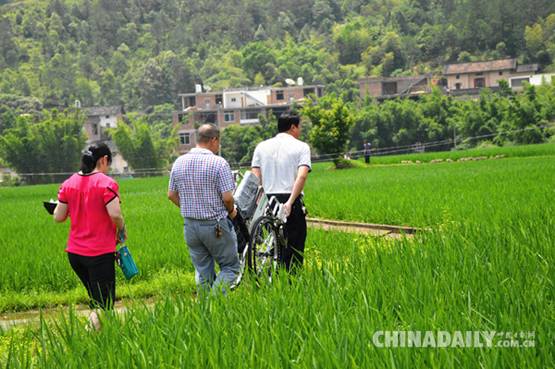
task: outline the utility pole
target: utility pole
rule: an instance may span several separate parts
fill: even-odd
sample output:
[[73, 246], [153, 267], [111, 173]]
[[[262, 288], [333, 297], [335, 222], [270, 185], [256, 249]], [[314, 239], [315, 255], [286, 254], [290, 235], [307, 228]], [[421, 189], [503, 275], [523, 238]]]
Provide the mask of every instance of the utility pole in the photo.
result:
[[222, 124], [221, 123], [223, 112], [222, 107], [222, 103], [220, 102], [218, 103], [217, 104], [217, 120], [216, 118], [217, 123], [217, 127], [220, 132], [220, 139], [218, 140], [219, 144], [218, 151], [218, 155], [221, 156], [221, 138], [222, 134], [221, 129]]

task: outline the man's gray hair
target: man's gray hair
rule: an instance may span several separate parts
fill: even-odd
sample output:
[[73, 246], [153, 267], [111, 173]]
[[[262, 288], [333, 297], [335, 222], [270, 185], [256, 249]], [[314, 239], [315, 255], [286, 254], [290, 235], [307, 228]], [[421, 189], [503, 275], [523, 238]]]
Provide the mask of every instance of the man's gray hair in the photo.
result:
[[203, 124], [198, 128], [197, 133], [197, 142], [203, 143], [207, 143], [208, 142], [213, 138], [218, 137], [220, 136], [220, 132], [218, 128], [214, 125], [212, 124]]

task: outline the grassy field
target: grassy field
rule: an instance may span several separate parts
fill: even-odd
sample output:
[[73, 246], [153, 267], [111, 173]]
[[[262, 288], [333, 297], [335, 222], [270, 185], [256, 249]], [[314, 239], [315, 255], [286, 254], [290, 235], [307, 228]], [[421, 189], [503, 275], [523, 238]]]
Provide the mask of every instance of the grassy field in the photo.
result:
[[[11, 368], [127, 368], [237, 367], [282, 368], [372, 367], [387, 368], [553, 368], [555, 313], [553, 294], [553, 264], [555, 232], [555, 156], [546, 148], [543, 154], [523, 155], [497, 160], [405, 166], [392, 165], [340, 171], [326, 169], [327, 164], [316, 166], [307, 183], [306, 200], [312, 216], [383, 223], [431, 226], [431, 230], [411, 240], [393, 240], [311, 230], [307, 245], [306, 268], [290, 282], [283, 278], [257, 289], [249, 280], [227, 298], [193, 299], [192, 269], [182, 238], [180, 214], [165, 198], [166, 178], [121, 181], [123, 206], [129, 229], [129, 243], [144, 274], [132, 283], [120, 283], [119, 291], [134, 297], [156, 293], [162, 301], [153, 308], [136, 308], [124, 316], [108, 317], [101, 332], [91, 335], [84, 330], [84, 322], [71, 316], [54, 324], [44, 324], [41, 328], [10, 331], [0, 336], [0, 362]], [[0, 189], [2, 219], [0, 257], [10, 267], [0, 269], [0, 308], [5, 310], [45, 304], [55, 296], [57, 302], [83, 300], [84, 294], [62, 253], [68, 226], [55, 225], [42, 209], [40, 201], [56, 194], [56, 185], [20, 188]], [[397, 349], [374, 347], [372, 337], [376, 330], [466, 331], [535, 332], [535, 348], [485, 348]]]
[[[391, 241], [312, 231], [306, 269], [291, 284], [281, 279], [271, 285], [256, 289], [248, 281], [226, 299], [195, 300], [185, 294], [180, 297], [164, 300], [152, 309], [138, 308], [123, 316], [105, 320], [103, 330], [97, 334], [86, 333], [83, 320], [71, 318], [56, 324], [44, 325], [39, 330], [14, 333], [15, 346], [7, 363], [8, 367], [69, 368], [183, 368], [187, 367], [220, 368], [339, 368], [348, 367], [371, 368], [545, 368], [552, 364], [553, 320], [552, 271], [548, 256], [554, 234], [544, 226], [537, 232], [538, 224], [527, 221], [515, 221], [514, 230], [507, 234], [501, 230], [486, 232], [472, 227], [456, 226], [444, 229], [447, 235], [433, 232], [418, 241]], [[500, 332], [535, 331], [535, 348], [505, 348], [385, 349], [372, 346], [372, 335], [377, 330], [494, 330]]]
[[329, 165], [319, 167], [310, 175], [306, 199], [311, 216], [317, 217], [412, 226], [431, 226], [452, 220], [478, 222], [501, 220], [511, 216], [532, 217], [553, 208], [553, 200], [555, 193], [555, 154], [551, 156], [529, 156], [492, 160], [415, 165], [381, 166], [343, 170], [325, 170]]
[[[555, 155], [555, 143], [545, 143], [547, 144], [526, 145], [514, 146], [477, 148], [465, 150], [460, 150], [436, 152], [431, 152], [408, 154], [379, 156], [379, 155], [372, 156], [371, 160], [372, 164], [398, 164], [404, 161], [414, 161], [429, 162], [436, 159], [445, 159], [457, 160], [461, 158], [476, 157], [484, 156], [489, 157], [499, 155], [507, 157], [542, 156], [550, 156]], [[361, 157], [360, 161], [364, 161]]]

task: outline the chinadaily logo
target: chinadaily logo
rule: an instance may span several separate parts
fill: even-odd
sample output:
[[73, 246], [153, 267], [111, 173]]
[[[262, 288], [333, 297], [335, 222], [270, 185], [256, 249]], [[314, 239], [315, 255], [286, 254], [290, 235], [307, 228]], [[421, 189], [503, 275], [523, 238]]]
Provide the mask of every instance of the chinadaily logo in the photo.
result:
[[372, 341], [374, 346], [380, 348], [531, 348], [535, 347], [535, 332], [508, 332], [486, 331], [443, 331], [377, 331], [373, 334]]

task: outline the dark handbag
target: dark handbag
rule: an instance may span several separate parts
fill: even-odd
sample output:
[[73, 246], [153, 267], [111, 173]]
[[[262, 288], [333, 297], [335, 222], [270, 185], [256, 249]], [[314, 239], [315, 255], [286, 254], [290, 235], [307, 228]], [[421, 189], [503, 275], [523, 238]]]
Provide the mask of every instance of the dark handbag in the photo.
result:
[[50, 215], [53, 215], [55, 209], [58, 203], [52, 200], [48, 201], [44, 201], [43, 204], [44, 207]]
[[240, 211], [238, 210], [235, 218], [231, 221], [234, 227], [236, 234], [237, 238], [237, 242], [238, 254], [242, 254], [245, 248], [250, 241], [250, 235], [246, 224], [242, 216]]

